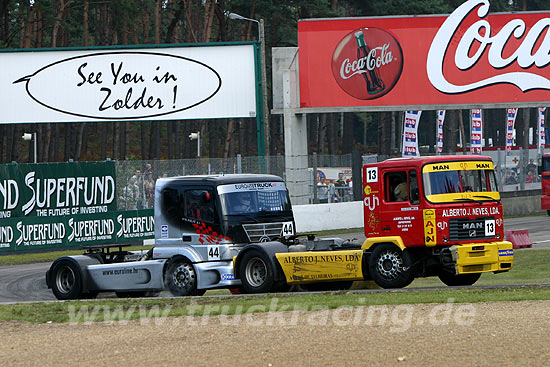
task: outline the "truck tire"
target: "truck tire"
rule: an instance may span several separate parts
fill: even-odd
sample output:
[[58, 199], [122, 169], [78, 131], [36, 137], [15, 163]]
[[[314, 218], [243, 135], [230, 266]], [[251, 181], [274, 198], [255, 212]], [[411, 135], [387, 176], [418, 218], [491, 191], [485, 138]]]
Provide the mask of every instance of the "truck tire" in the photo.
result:
[[409, 251], [403, 251], [393, 244], [381, 244], [374, 249], [368, 260], [368, 268], [370, 275], [377, 285], [383, 288], [403, 288], [410, 284], [414, 279], [414, 271], [412, 268], [413, 261]]
[[266, 293], [271, 291], [274, 285], [274, 275], [275, 273], [272, 264], [265, 253], [257, 250], [251, 250], [245, 254], [240, 262], [239, 275], [242, 283], [242, 287], [245, 293]]
[[460, 274], [452, 274], [446, 271], [442, 270], [438, 274], [439, 279], [447, 286], [466, 286], [473, 285], [480, 277], [482, 273]]
[[308, 291], [328, 291], [347, 290], [351, 288], [353, 281], [336, 281], [332, 282], [326, 282], [316, 283], [302, 284], [301, 287]]
[[549, 217], [550, 215], [550, 210], [547, 210], [547, 213]]
[[175, 296], [195, 296], [204, 294], [205, 290], [197, 290], [197, 279], [195, 270], [193, 266], [189, 261], [180, 259], [170, 262], [165, 272], [165, 287]]
[[57, 299], [62, 300], [78, 299], [82, 297], [82, 285], [80, 267], [76, 264], [67, 260], [63, 260], [54, 264], [51, 270], [51, 287], [54, 294]]

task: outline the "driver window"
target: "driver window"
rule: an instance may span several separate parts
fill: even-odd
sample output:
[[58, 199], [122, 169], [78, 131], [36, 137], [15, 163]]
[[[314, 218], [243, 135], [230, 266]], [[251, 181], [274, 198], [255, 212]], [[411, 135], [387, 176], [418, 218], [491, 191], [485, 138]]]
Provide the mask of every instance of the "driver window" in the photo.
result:
[[189, 218], [202, 221], [211, 222], [214, 220], [214, 210], [212, 197], [212, 193], [207, 190], [187, 190], [185, 193], [185, 216]]
[[409, 195], [410, 203], [415, 205], [420, 203], [419, 197], [420, 199], [419, 191], [417, 175], [416, 171], [410, 169], [409, 174]]
[[388, 187], [388, 191], [386, 195], [386, 199], [390, 202], [399, 202], [408, 200], [408, 196], [407, 173], [404, 171], [398, 171], [394, 172], [390, 172], [385, 174], [386, 187]]

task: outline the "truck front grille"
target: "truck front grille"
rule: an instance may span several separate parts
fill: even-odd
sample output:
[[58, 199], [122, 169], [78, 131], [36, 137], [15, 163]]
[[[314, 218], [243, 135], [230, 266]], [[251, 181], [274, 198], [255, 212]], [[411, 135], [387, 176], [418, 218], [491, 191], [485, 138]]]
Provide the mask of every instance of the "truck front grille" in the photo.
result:
[[251, 243], [258, 242], [267, 242], [273, 240], [281, 235], [283, 226], [283, 223], [263, 223], [259, 224], [243, 224], [243, 227]]
[[489, 239], [494, 238], [494, 235], [486, 236], [486, 229], [485, 231], [486, 220], [493, 220], [494, 224], [494, 217], [479, 217], [474, 219], [464, 218], [455, 218], [449, 220], [449, 230], [450, 240], [453, 241], [476, 240], [477, 239]]

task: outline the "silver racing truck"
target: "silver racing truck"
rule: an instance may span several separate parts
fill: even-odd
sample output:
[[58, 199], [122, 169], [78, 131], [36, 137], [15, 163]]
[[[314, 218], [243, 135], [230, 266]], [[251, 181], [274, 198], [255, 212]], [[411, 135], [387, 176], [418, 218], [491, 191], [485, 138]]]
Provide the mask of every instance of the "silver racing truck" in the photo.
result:
[[[153, 295], [163, 290], [168, 290], [175, 296], [202, 295], [207, 289], [226, 288], [235, 288], [248, 293], [266, 292], [284, 289], [294, 281], [286, 276], [279, 263], [289, 259], [278, 259], [282, 254], [302, 251], [339, 249], [346, 247], [342, 239], [319, 240], [312, 237], [302, 239], [296, 238], [295, 225], [291, 205], [286, 187], [282, 179], [272, 175], [244, 175], [189, 176], [158, 179], [155, 188], [155, 246], [148, 253], [125, 251], [122, 245], [87, 246], [83, 255], [62, 257], [53, 262], [46, 275], [46, 282], [58, 299], [94, 298], [100, 292], [115, 292], [120, 297]], [[332, 286], [349, 286], [351, 282], [335, 282]], [[360, 249], [360, 244], [354, 244], [354, 249]]]

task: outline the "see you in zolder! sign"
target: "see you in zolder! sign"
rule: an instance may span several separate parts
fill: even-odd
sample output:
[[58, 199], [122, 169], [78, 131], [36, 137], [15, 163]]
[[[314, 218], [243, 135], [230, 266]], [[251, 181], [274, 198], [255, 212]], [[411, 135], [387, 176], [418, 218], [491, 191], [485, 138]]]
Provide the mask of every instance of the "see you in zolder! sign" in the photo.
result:
[[136, 49], [69, 50], [53, 51], [32, 50], [32, 52], [1, 52], [0, 91], [0, 123], [51, 122], [72, 122], [98, 120], [162, 120], [211, 118], [256, 117], [254, 45], [244, 44], [235, 45]]
[[399, 17], [309, 20], [299, 22], [300, 101], [302, 108], [315, 107], [378, 106], [410, 106], [492, 104], [516, 105], [523, 102], [550, 101], [550, 13], [489, 14], [489, 0], [471, 0], [464, 3], [448, 16]]

